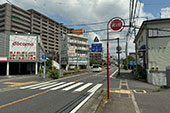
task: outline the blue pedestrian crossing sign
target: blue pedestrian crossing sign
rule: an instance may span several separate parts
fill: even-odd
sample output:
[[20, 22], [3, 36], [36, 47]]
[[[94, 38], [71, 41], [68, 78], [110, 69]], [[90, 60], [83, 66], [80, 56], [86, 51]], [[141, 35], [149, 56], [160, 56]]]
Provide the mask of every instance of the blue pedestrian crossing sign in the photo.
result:
[[94, 42], [99, 42], [99, 40], [97, 36], [94, 38]]

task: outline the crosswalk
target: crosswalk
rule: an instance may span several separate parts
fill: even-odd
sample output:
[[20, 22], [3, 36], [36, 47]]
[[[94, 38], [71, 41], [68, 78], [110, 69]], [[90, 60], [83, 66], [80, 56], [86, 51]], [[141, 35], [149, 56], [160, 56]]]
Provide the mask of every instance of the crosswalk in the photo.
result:
[[85, 90], [89, 90], [86, 92], [94, 92], [98, 90], [96, 89], [99, 89], [103, 84], [86, 83], [82, 82], [61, 82], [53, 81], [49, 81], [47, 82], [39, 83], [31, 85], [20, 87], [19, 89], [23, 90], [30, 89], [35, 90], [33, 89], [44, 90], [55, 91], [61, 89], [59, 90], [66, 91], [72, 91], [73, 93], [78, 92], [84, 91]]

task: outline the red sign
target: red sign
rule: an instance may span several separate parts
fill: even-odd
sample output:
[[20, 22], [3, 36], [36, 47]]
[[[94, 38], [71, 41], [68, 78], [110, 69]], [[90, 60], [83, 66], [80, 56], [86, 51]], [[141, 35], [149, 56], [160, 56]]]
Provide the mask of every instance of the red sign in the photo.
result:
[[113, 21], [111, 22], [110, 26], [112, 30], [121, 32], [123, 30], [125, 23], [123, 19], [119, 17], [115, 17]]
[[8, 60], [8, 58], [6, 57], [0, 57], [0, 62], [7, 62]]

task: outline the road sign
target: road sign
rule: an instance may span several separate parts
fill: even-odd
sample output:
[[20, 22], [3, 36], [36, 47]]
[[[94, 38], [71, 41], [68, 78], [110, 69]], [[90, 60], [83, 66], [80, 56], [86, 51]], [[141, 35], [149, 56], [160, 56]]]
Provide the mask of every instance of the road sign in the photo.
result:
[[121, 32], [123, 30], [125, 23], [123, 19], [119, 17], [115, 17], [111, 23], [110, 26], [112, 30]]
[[136, 65], [136, 61], [129, 61], [129, 65], [132, 66]]
[[116, 49], [117, 51], [121, 51], [122, 50], [121, 46], [117, 46]]
[[91, 51], [94, 52], [102, 52], [102, 44], [100, 43], [98, 44], [92, 44], [92, 46]]
[[97, 36], [96, 36], [94, 40], [94, 42], [99, 42], [99, 40]]
[[44, 53], [42, 56], [43, 61], [44, 59], [45, 61], [47, 57]]

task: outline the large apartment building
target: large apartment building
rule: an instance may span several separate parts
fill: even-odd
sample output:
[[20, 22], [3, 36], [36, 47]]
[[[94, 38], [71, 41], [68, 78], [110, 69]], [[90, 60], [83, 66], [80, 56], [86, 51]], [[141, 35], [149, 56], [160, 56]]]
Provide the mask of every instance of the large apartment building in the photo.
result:
[[23, 9], [11, 4], [6, 3], [1, 5], [0, 6], [0, 32], [9, 32], [18, 33], [29, 34], [27, 33], [33, 34], [40, 35], [40, 43], [42, 48], [44, 52], [49, 53], [57, 53], [59, 50], [59, 38], [61, 38], [63, 34], [71, 33], [72, 29], [66, 27], [61, 23], [59, 23], [52, 19], [32, 9], [26, 10]]

